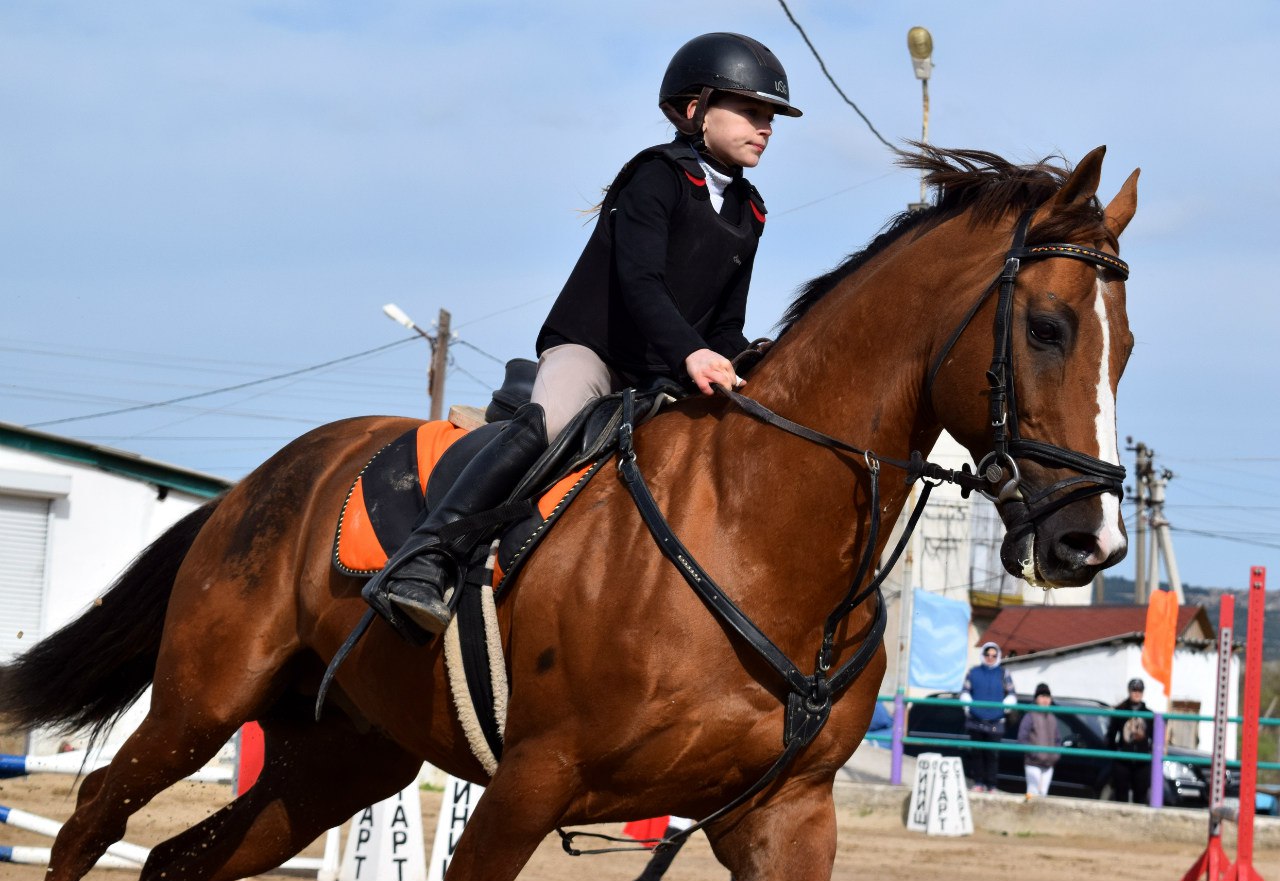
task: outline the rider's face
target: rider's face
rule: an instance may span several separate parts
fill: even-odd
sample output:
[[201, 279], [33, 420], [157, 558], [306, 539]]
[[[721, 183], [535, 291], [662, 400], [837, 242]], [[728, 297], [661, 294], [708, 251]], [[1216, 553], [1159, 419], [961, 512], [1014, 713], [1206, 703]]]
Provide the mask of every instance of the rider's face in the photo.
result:
[[[703, 138], [709, 152], [718, 160], [726, 165], [750, 168], [757, 166], [772, 134], [774, 111], [771, 104], [732, 93], [719, 95], [706, 111], [703, 127]], [[696, 110], [696, 101], [689, 105], [688, 113], [691, 119]]]

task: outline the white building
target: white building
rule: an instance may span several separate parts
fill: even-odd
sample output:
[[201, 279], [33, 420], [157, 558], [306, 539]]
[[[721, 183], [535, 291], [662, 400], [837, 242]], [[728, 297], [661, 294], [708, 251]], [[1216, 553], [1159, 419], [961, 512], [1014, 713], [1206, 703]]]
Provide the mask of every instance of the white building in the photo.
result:
[[[909, 639], [900, 613], [907, 585], [969, 604], [971, 611], [969, 647], [970, 665], [978, 662], [976, 649], [987, 626], [1003, 607], [1030, 605], [1079, 606], [1093, 603], [1092, 586], [1043, 590], [1007, 573], [998, 557], [1005, 530], [993, 504], [975, 492], [967, 500], [956, 485], [947, 483], [934, 488], [914, 534], [897, 565], [883, 582], [888, 614], [885, 641], [889, 661], [881, 693], [894, 693], [902, 682], [906, 694], [922, 697], [928, 690], [906, 688], [906, 663], [900, 659]], [[944, 431], [926, 459], [952, 471], [975, 466], [967, 450]], [[894, 547], [920, 489], [915, 489], [894, 530], [885, 554]], [[912, 611], [907, 597], [908, 616]]]
[[[1179, 607], [1170, 696], [1143, 668], [1141, 659], [1147, 609], [1140, 605], [1112, 605], [1087, 608], [1007, 608], [993, 621], [984, 636], [1002, 646], [1006, 656], [1003, 663], [1020, 692], [1032, 692], [1038, 682], [1046, 682], [1054, 694], [1095, 699], [1113, 705], [1127, 697], [1126, 683], [1134, 677], [1145, 681], [1144, 701], [1152, 711], [1213, 716], [1216, 704], [1218, 663], [1215, 636], [1204, 606], [1193, 605]], [[1213, 741], [1213, 722], [1169, 721], [1169, 743], [1210, 752]], [[1239, 714], [1239, 687], [1230, 687], [1228, 691], [1228, 715]], [[1238, 683], [1240, 657], [1233, 654], [1228, 682]], [[1235, 758], [1235, 737], [1228, 737], [1228, 758]]]
[[[106, 590], [137, 553], [186, 514], [231, 485], [221, 478], [142, 458], [137, 455], [0, 422], [0, 662], [4, 662], [73, 619]], [[30, 744], [36, 752], [48, 744]]]

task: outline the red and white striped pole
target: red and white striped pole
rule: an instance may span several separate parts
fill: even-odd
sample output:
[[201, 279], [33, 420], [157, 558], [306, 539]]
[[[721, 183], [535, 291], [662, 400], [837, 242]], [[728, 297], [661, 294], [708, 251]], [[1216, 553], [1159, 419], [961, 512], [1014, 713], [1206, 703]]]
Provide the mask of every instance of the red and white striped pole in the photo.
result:
[[1245, 654], [1244, 704], [1241, 731], [1241, 777], [1238, 808], [1234, 814], [1237, 825], [1237, 857], [1234, 863], [1229, 860], [1221, 845], [1221, 820], [1230, 815], [1223, 807], [1226, 773], [1225, 751], [1228, 696], [1231, 685], [1230, 665], [1233, 649], [1234, 597], [1228, 593], [1222, 596], [1219, 619], [1219, 666], [1213, 761], [1210, 794], [1210, 824], [1208, 845], [1191, 869], [1183, 877], [1183, 881], [1198, 881], [1204, 877], [1212, 881], [1263, 881], [1252, 865], [1254, 820], [1256, 805], [1257, 748], [1261, 681], [1265, 600], [1265, 567], [1251, 567]]

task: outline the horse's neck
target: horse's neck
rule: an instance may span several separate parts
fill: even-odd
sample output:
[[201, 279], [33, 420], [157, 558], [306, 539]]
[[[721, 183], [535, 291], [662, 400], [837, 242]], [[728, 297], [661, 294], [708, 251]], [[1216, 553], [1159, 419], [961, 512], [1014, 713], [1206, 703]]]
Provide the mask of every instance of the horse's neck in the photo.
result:
[[[980, 290], [976, 278], [983, 270], [967, 271], [953, 263], [945, 269], [924, 256], [951, 243], [936, 235], [930, 243], [917, 238], [863, 268], [822, 299], [784, 335], [752, 375], [744, 391], [783, 416], [887, 458], [906, 460], [914, 449], [927, 454], [942, 431], [926, 398], [926, 378], [935, 352]], [[749, 419], [735, 419], [712, 430], [731, 436], [724, 441], [759, 451], [744, 482], [751, 482], [768, 510], [772, 498], [790, 495], [837, 505], [835, 515], [814, 504], [812, 518], [845, 519], [816, 530], [812, 521], [790, 525], [789, 536], [776, 538], [807, 546], [808, 552], [847, 564], [860, 556], [870, 520], [868, 473], [862, 460], [793, 439], [780, 441], [780, 430]], [[885, 464], [880, 479], [881, 547], [910, 493], [900, 470]], [[783, 450], [788, 461], [769, 460], [770, 451]]]
[[[871, 280], [858, 285], [856, 279], [829, 294], [781, 339], [747, 384], [746, 391], [777, 412], [855, 446], [889, 458], [906, 459], [912, 449], [929, 449], [941, 431], [924, 397], [925, 380], [936, 333], [929, 332], [925, 291], [914, 285], [909, 273], [881, 271]], [[896, 476], [885, 482], [899, 488], [903, 482]], [[890, 494], [905, 499], [906, 491]]]
[[934, 358], [999, 267], [1000, 238], [995, 231], [975, 231], [962, 214], [918, 236], [908, 234], [850, 276], [819, 301], [781, 339], [753, 375], [746, 389], [762, 403], [800, 422], [883, 456], [904, 459], [915, 449], [927, 453], [942, 431], [927, 396], [926, 380]]

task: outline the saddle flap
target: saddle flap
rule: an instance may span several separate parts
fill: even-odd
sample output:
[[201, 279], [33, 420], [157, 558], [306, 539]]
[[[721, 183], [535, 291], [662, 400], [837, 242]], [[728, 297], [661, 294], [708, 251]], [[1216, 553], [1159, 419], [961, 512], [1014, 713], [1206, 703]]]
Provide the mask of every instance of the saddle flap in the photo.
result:
[[[427, 422], [387, 444], [372, 457], [355, 479], [338, 519], [333, 555], [333, 564], [342, 574], [365, 577], [376, 574], [438, 499], [501, 423], [495, 423], [470, 432], [445, 421]], [[554, 482], [542, 492], [512, 496], [518, 499], [538, 495], [537, 513], [506, 528], [504, 564], [496, 569], [494, 583], [513, 573], [595, 469], [581, 465], [575, 472], [553, 476]]]
[[397, 438], [378, 451], [359, 473], [346, 497], [338, 521], [332, 560], [336, 568], [347, 575], [370, 576], [381, 570], [388, 557], [406, 538], [425, 510], [424, 490], [433, 468], [445, 452], [468, 432], [446, 421], [426, 422]]

